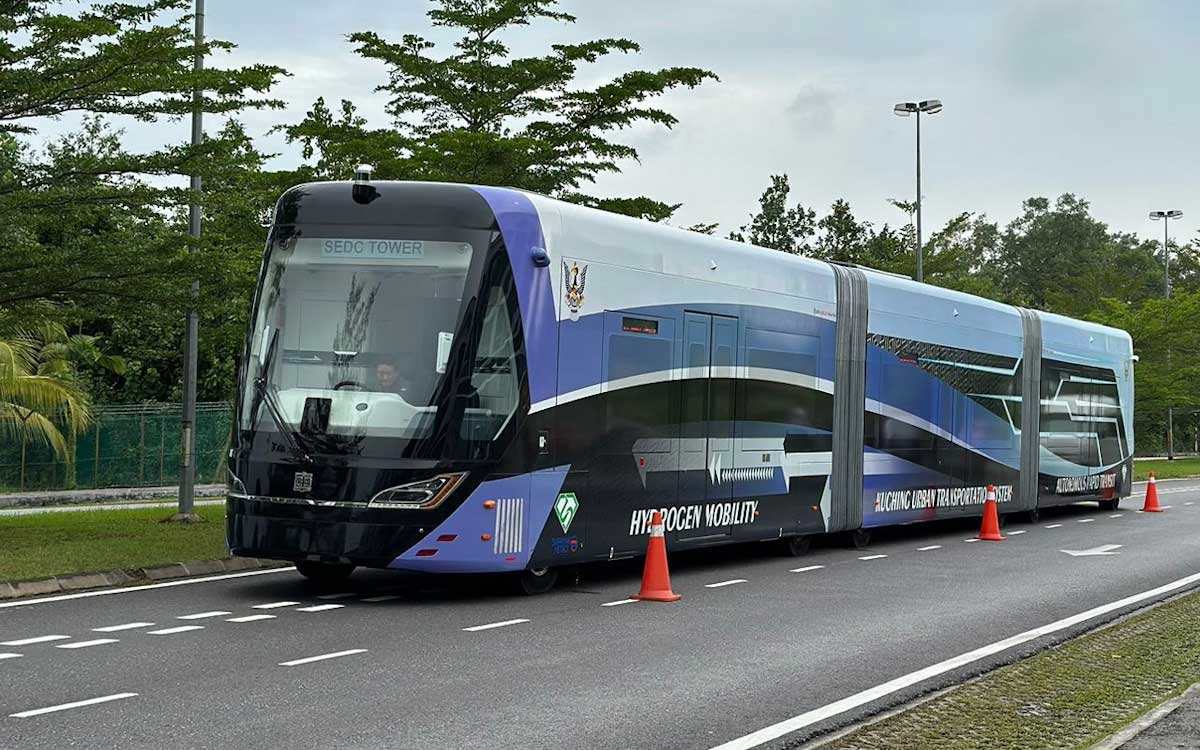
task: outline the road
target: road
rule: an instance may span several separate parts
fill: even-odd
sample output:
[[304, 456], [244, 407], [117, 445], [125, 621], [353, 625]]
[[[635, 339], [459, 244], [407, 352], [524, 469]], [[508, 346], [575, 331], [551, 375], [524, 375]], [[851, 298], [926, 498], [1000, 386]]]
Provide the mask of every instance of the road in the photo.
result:
[[[326, 593], [310, 588], [293, 571], [267, 571], [94, 595], [0, 603], [0, 746], [26, 748], [430, 748], [714, 748], [782, 747], [1045, 646], [1200, 580], [1200, 481], [1160, 482], [1162, 514], [1139, 514], [1140, 496], [1116, 514], [1078, 505], [1047, 514], [1036, 524], [1009, 523], [1004, 543], [967, 542], [973, 531], [961, 523], [890, 531], [865, 551], [823, 544], [804, 558], [783, 558], [761, 545], [672, 558], [674, 588], [684, 599], [673, 604], [624, 601], [637, 590], [637, 565], [626, 563], [585, 570], [582, 582], [539, 598], [511, 597], [492, 579], [470, 579], [450, 587], [385, 573], [356, 574], [345, 589]], [[1176, 582], [1171, 591], [1145, 592]]]

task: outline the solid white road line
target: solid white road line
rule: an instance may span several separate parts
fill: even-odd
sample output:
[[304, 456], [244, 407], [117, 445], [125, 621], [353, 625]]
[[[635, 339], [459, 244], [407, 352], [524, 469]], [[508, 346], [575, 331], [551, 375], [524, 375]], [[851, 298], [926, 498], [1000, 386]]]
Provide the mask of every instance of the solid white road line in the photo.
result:
[[1045, 526], [1044, 528], [1048, 529], [1052, 529], [1059, 528], [1063, 526], [1063, 524], [1059, 523], [1055, 523], [1057, 524], [1050, 524]]
[[1015, 530], [1007, 532], [1010, 537], [1011, 536], [1019, 535], [1027, 533], [1027, 530]]
[[2, 660], [22, 657], [24, 655], [17, 653], [0, 653], [0, 660]]
[[295, 571], [294, 567], [265, 569], [237, 573], [186, 579], [136, 586], [107, 589], [8, 602], [0, 603], [0, 609], [49, 603], [116, 594], [124, 594], [156, 589], [196, 584], [252, 576], [263, 575]]
[[873, 555], [862, 556], [857, 559], [865, 561], [880, 559], [888, 557], [886, 554], [875, 554]]
[[196, 620], [229, 615], [233, 612], [226, 611], [208, 611], [176, 617], [176, 619], [185, 620]]
[[1086, 519], [1078, 519], [1077, 522], [1080, 523], [1087, 523], [1092, 522], [1096, 519], [1088, 518], [1084, 518]]
[[88, 706], [137, 696], [137, 693], [120, 693], [111, 695], [68, 703], [64, 704], [10, 714], [11, 718], [27, 718], [44, 714]]
[[243, 617], [230, 618], [226, 620], [227, 622], [242, 623], [252, 622], [271, 619], [276, 619], [276, 615], [260, 614], [259, 615], [241, 616]]
[[310, 613], [319, 612], [342, 608], [346, 605], [340, 604], [325, 604], [321, 605], [318, 605], [306, 607], [298, 608], [297, 611]]
[[47, 635], [45, 636], [32, 637], [13, 641], [0, 642], [0, 646], [22, 646], [68, 639], [72, 636], [62, 635]]
[[639, 600], [630, 598], [604, 603], [599, 606], [610, 607], [617, 606], [630, 603], [634, 603], [640, 601]]
[[705, 584], [705, 587], [710, 588], [717, 588], [749, 582], [746, 579], [732, 579], [724, 581], [709, 584]]
[[55, 647], [62, 649], [73, 649], [84, 648], [99, 645], [119, 642], [119, 639], [105, 638], [86, 641], [81, 641], [63, 644], [59, 644]]
[[295, 606], [301, 602], [291, 601], [281, 601], [265, 604], [255, 605], [251, 608], [263, 610]]
[[204, 626], [196, 625], [189, 625], [185, 626], [179, 626], [153, 631], [148, 631], [148, 634], [155, 635], [168, 635], [204, 629]]
[[370, 597], [361, 599], [362, 602], [373, 603], [379, 603], [403, 598], [399, 595], [383, 595], [381, 596]]
[[291, 667], [329, 659], [337, 658], [356, 654], [365, 653], [368, 649], [353, 649], [343, 651], [293, 660], [279, 663], [279, 666]]
[[942, 548], [942, 545], [927, 545], [929, 546], [924, 546], [917, 549], [917, 551], [930, 551]]
[[515, 619], [471, 627], [461, 629], [466, 632], [477, 632], [497, 628], [518, 624], [529, 622], [529, 619]]
[[807, 572], [824, 568], [826, 566], [817, 564], [818, 565], [811, 565], [789, 570], [790, 572], [797, 573]]
[[1200, 572], [1160, 586], [1015, 635], [896, 678], [821, 707], [806, 712], [717, 746], [711, 750], [748, 750], [892, 694], [923, 681], [946, 673], [1017, 646], [1063, 630], [1129, 606], [1153, 599], [1200, 582]]
[[154, 622], [134, 622], [125, 624], [95, 628], [91, 629], [95, 632], [108, 633], [154, 626]]
[[316, 596], [315, 598], [321, 600], [337, 600], [357, 596], [358, 594], [354, 592], [342, 592], [338, 593], [328, 594]]

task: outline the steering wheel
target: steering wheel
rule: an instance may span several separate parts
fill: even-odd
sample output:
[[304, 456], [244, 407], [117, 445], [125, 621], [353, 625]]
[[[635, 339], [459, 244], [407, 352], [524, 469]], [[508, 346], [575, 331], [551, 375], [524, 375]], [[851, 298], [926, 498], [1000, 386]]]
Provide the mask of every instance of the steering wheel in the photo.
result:
[[363, 384], [354, 380], [343, 380], [334, 385], [334, 390], [339, 390], [344, 387], [353, 386], [358, 390], [363, 390], [364, 388]]

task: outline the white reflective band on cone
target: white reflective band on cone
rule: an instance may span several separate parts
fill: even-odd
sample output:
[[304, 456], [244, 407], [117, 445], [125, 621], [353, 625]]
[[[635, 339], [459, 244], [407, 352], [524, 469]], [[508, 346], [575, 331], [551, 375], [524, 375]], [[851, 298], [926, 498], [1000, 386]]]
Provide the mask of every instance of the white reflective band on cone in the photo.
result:
[[659, 524], [657, 525], [652, 525], [650, 531], [651, 531], [650, 536], [653, 537], [664, 537], [664, 524]]
[[989, 501], [995, 501], [996, 497], [995, 492], [995, 488], [993, 485], [989, 485], [987, 489], [986, 500]]

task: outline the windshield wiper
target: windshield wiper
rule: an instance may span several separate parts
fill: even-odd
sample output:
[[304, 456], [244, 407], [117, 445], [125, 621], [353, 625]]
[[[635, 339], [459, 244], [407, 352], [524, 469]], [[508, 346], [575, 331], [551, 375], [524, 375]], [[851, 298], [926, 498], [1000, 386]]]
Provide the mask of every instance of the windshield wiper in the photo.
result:
[[312, 463], [312, 459], [304, 443], [283, 415], [269, 381], [270, 370], [277, 348], [279, 328], [272, 332], [265, 355], [260, 364], [257, 375], [254, 379], [255, 399], [250, 411], [250, 425], [256, 425], [260, 405], [265, 403], [269, 414], [279, 431], [283, 436], [290, 452], [308, 463]]

